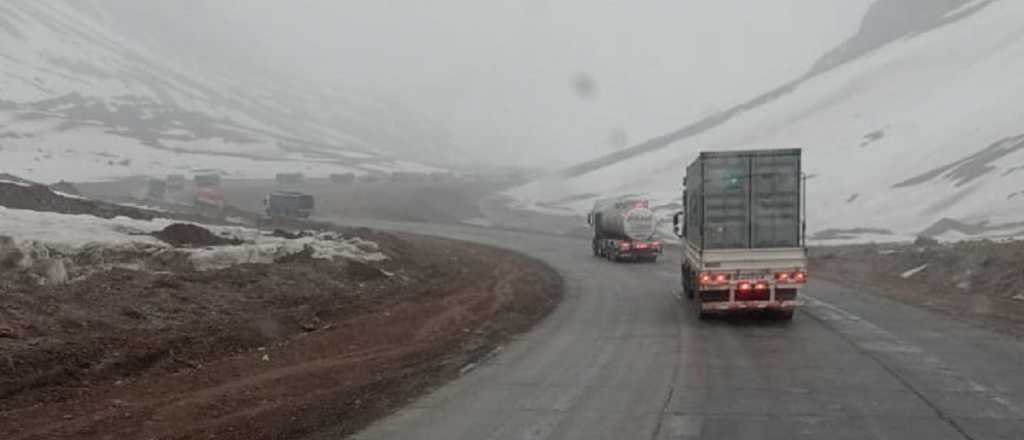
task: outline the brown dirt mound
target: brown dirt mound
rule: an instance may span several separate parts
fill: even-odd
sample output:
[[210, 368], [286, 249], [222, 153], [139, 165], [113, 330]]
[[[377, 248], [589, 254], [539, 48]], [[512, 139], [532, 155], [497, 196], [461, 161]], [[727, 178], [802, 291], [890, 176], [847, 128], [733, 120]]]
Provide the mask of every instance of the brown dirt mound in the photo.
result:
[[[958, 319], [1010, 334], [1024, 335], [1024, 277], [1021, 263], [1024, 259], [1024, 241], [996, 242], [982, 240], [948, 244], [919, 239], [913, 244], [859, 245], [811, 249], [811, 274], [911, 304], [938, 310]], [[907, 272], [917, 268], [924, 268], [912, 274]]]
[[237, 245], [243, 243], [241, 240], [219, 237], [208, 230], [197, 225], [181, 223], [176, 223], [166, 227], [162, 230], [151, 234], [155, 237], [175, 247], [202, 247], [232, 245]]
[[[11, 208], [68, 214], [85, 214], [105, 218], [121, 216], [143, 220], [150, 220], [154, 218], [167, 218], [185, 222], [217, 224], [231, 224], [224, 217], [235, 217], [244, 221], [250, 219], [254, 215], [229, 206], [225, 207], [222, 215], [212, 215], [200, 212], [192, 207], [150, 201], [146, 202], [164, 210], [142, 209], [117, 204], [137, 202], [133, 198], [126, 196], [113, 199], [109, 202], [96, 199], [86, 199], [63, 196], [52, 191], [57, 191], [75, 196], [85, 195], [92, 197], [86, 190], [80, 194], [80, 188], [64, 180], [49, 187], [11, 175], [0, 173], [0, 180], [4, 180], [21, 183], [28, 186], [0, 182], [0, 205]], [[87, 189], [90, 184], [81, 184]], [[135, 188], [127, 184], [126, 188]]]
[[[0, 205], [10, 208], [78, 215], [87, 214], [103, 218], [112, 218], [121, 216], [144, 220], [152, 220], [155, 216], [153, 212], [92, 200], [66, 197], [56, 194], [49, 188], [43, 185], [24, 183], [29, 186], [0, 182]], [[1, 180], [15, 180], [13, 179], [0, 179]]]

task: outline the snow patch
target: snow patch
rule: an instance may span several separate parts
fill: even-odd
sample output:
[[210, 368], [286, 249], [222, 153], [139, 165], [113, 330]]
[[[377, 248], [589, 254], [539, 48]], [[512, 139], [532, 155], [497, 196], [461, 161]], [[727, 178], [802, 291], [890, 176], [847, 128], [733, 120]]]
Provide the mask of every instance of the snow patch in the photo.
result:
[[921, 272], [928, 268], [928, 264], [925, 264], [918, 267], [903, 272], [900, 276], [905, 279], [908, 279]]
[[0, 184], [9, 184], [24, 187], [32, 187], [33, 185], [22, 182], [15, 181], [9, 180], [0, 180]]
[[[242, 240], [244, 244], [194, 249], [175, 248], [149, 235], [179, 221], [159, 218], [149, 221], [120, 217], [105, 219], [87, 215], [73, 215], [12, 209], [0, 207], [0, 222], [3, 226], [2, 234], [11, 238], [16, 246], [26, 257], [19, 263], [24, 268], [41, 258], [71, 258], [86, 253], [100, 255], [106, 253], [137, 256], [140, 260], [152, 257], [167, 260], [173, 255], [182, 255], [196, 270], [214, 270], [247, 263], [271, 263], [280, 258], [310, 250], [310, 257], [318, 259], [342, 259], [370, 262], [381, 261], [387, 259], [376, 243], [356, 237], [343, 237], [335, 233], [325, 232], [315, 233], [296, 239], [277, 238], [266, 231], [236, 226], [201, 226], [218, 236]], [[145, 265], [141, 260], [136, 269]]]
[[312, 250], [311, 257], [317, 259], [344, 259], [368, 262], [385, 260], [386, 256], [380, 253], [375, 243], [356, 238], [341, 239], [334, 234], [319, 234], [316, 236], [297, 239], [288, 239], [258, 235], [252, 243], [238, 245], [213, 247], [205, 249], [189, 250], [189, 260], [197, 270], [209, 270], [220, 269], [240, 264], [254, 263], [269, 264], [280, 258], [299, 253], [308, 249]]
[[85, 200], [91, 200], [86, 197], [81, 196], [67, 193], [55, 190], [54, 191], [51, 187], [50, 191], [55, 194], [62, 197], [70, 199]]

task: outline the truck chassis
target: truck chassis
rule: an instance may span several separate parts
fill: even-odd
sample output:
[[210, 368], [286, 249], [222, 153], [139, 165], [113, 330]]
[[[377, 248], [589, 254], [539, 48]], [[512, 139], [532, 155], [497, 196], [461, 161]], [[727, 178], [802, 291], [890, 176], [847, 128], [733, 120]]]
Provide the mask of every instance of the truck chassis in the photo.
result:
[[682, 288], [687, 298], [693, 300], [697, 316], [702, 319], [711, 315], [745, 311], [769, 311], [784, 320], [792, 319], [795, 310], [800, 304], [801, 294], [807, 280], [806, 259], [803, 249], [759, 249], [700, 251], [684, 240], [683, 247], [683, 262], [681, 268]]
[[594, 238], [592, 242], [593, 246], [593, 252], [595, 257], [602, 257], [614, 262], [625, 261], [645, 262], [654, 263], [663, 252], [661, 241], [643, 241]]

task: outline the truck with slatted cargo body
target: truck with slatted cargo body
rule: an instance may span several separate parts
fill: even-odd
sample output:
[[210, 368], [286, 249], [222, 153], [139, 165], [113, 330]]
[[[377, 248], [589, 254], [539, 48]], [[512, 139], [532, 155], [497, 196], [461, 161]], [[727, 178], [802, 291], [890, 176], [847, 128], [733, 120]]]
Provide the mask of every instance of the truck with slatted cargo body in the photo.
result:
[[805, 179], [801, 170], [801, 149], [777, 149], [748, 151], [702, 152], [686, 170], [682, 203], [684, 210], [674, 216], [675, 234], [681, 238], [682, 259], [681, 268], [682, 291], [690, 298], [699, 317], [745, 311], [765, 311], [785, 320], [792, 319], [807, 281], [807, 263], [805, 209]]

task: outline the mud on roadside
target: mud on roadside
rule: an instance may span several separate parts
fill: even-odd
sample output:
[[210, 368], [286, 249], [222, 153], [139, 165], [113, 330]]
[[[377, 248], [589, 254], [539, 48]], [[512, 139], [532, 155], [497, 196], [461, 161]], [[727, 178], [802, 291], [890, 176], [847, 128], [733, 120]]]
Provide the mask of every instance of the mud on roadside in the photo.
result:
[[1024, 241], [997, 242], [984, 240], [942, 244], [926, 240], [913, 244], [877, 244], [813, 248], [811, 252], [810, 268], [813, 277], [820, 277], [909, 304], [924, 307], [941, 312], [950, 318], [966, 321], [989, 329], [1024, 337]]
[[267, 265], [244, 265], [209, 272], [153, 273], [119, 270], [102, 273], [73, 284], [32, 288], [14, 283], [0, 284], [0, 437], [10, 439], [61, 438], [191, 438], [266, 439], [297, 438], [322, 432], [348, 435], [457, 374], [463, 366], [485, 355], [511, 336], [525, 330], [554, 307], [561, 292], [561, 279], [543, 264], [512, 253], [464, 243], [359, 230], [344, 231], [379, 243], [390, 259], [377, 263], [335, 263], [298, 256]]

